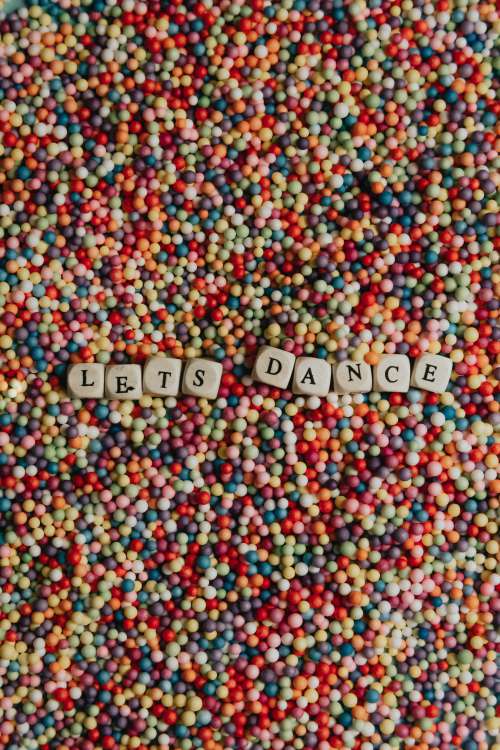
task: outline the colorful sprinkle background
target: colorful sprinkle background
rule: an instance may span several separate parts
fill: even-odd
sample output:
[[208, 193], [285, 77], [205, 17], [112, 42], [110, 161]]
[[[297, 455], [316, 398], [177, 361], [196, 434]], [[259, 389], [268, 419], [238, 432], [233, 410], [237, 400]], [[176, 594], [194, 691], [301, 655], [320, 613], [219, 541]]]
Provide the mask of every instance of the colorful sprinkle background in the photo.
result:
[[[498, 169], [494, 64], [499, 29], [495, 4], [486, 0], [244, 0], [64, 0], [42, 1], [0, 19], [0, 509], [1, 513], [0, 742], [1, 750], [226, 750], [429, 750], [485, 750], [495, 746], [495, 627], [498, 623], [498, 447], [493, 434], [498, 421], [498, 255], [495, 249]], [[351, 356], [373, 364], [381, 353], [442, 353], [454, 362], [451, 385], [443, 396], [420, 392], [304, 399], [251, 381], [249, 374], [257, 348], [266, 343], [336, 362]], [[218, 400], [70, 401], [63, 387], [69, 362], [140, 362], [156, 351], [183, 358], [202, 355], [222, 362], [225, 372]]]

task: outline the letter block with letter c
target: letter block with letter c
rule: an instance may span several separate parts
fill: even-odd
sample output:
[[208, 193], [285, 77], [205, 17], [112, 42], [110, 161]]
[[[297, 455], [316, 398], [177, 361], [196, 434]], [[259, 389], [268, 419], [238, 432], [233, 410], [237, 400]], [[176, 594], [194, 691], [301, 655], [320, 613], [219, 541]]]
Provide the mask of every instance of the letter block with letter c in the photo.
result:
[[411, 372], [410, 361], [406, 355], [394, 354], [390, 354], [381, 356], [374, 369], [374, 383], [376, 391], [387, 392], [408, 392], [410, 385], [410, 376]]

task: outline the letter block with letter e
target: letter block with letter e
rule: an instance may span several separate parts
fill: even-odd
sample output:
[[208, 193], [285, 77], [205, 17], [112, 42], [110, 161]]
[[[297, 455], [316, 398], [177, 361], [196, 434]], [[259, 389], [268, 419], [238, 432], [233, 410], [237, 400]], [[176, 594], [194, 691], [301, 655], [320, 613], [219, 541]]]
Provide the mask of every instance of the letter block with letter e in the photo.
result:
[[131, 364], [125, 365], [112, 365], [106, 368], [106, 395], [111, 399], [125, 400], [129, 399], [134, 400], [139, 399], [142, 395], [142, 374], [140, 365]]
[[439, 394], [444, 393], [449, 382], [452, 370], [452, 362], [449, 358], [438, 355], [426, 353], [416, 359], [411, 381], [414, 387]]

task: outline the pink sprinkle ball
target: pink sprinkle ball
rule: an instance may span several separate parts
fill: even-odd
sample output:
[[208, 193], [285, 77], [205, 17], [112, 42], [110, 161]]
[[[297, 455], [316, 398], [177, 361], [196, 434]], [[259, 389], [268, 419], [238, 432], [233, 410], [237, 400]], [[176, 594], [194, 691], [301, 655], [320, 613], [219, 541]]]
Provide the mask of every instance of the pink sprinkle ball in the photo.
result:
[[[498, 10], [490, 0], [455, 3], [390, 0], [195, 0], [28, 0], [27, 5], [0, 17], [0, 308], [0, 750], [257, 750], [488, 750], [497, 736], [495, 664], [498, 620], [498, 444], [499, 308], [495, 50]], [[383, 354], [440, 354], [452, 360], [453, 374], [446, 392], [366, 393], [316, 399], [252, 381], [255, 354], [264, 344], [336, 364], [351, 359], [374, 366]], [[141, 364], [156, 354], [185, 359], [204, 357], [222, 363], [223, 376], [217, 399], [142, 397], [138, 400], [68, 399], [64, 382], [69, 364]]]

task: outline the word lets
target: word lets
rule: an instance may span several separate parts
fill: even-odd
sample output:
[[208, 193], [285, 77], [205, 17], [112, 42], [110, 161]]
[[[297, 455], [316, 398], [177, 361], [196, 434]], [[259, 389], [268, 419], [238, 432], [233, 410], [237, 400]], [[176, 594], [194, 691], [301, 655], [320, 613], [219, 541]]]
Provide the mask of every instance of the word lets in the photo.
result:
[[188, 360], [184, 367], [181, 360], [164, 357], [152, 357], [146, 363], [143, 371], [138, 364], [115, 365], [91, 364], [80, 363], [70, 366], [67, 377], [68, 390], [73, 397], [82, 399], [89, 398], [101, 398], [105, 396], [110, 399], [139, 399], [145, 393], [161, 397], [177, 396], [181, 391], [186, 395], [209, 399], [216, 398], [222, 375], [222, 365], [215, 361], [198, 358]]
[[[292, 381], [292, 390], [296, 395], [325, 397], [332, 390], [339, 394], [365, 393], [373, 390], [387, 392], [407, 392], [411, 386], [435, 393], [443, 393], [448, 385], [452, 368], [452, 361], [440, 355], [424, 354], [416, 359], [412, 372], [409, 357], [400, 354], [382, 355], [373, 369], [366, 363], [347, 360], [332, 366], [322, 359], [303, 356], [297, 358], [290, 353], [268, 345], [259, 350], [252, 373], [254, 380], [282, 389], [287, 389]], [[222, 375], [222, 364], [201, 358], [190, 359], [184, 364], [181, 360], [164, 357], [151, 357], [142, 369], [138, 364], [112, 365], [78, 363], [69, 367], [67, 379], [68, 389], [73, 398], [139, 399], [144, 393], [160, 397], [176, 396], [180, 393], [200, 398], [213, 399], [217, 397]]]

